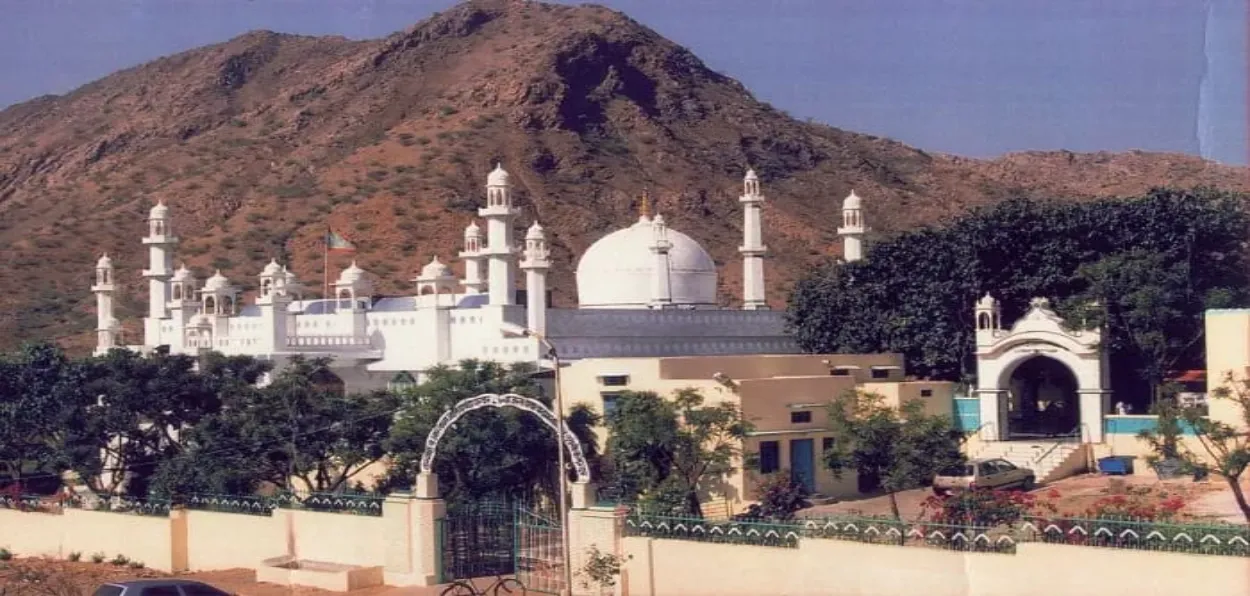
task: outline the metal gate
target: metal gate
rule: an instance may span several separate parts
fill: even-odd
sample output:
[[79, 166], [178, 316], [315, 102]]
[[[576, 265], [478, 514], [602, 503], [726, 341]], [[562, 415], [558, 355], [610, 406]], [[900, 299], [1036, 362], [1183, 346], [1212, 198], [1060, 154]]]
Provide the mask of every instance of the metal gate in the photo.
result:
[[560, 594], [564, 587], [563, 533], [559, 510], [547, 511], [518, 505], [514, 514], [515, 558], [515, 575], [529, 592]]
[[514, 509], [510, 504], [502, 502], [482, 502], [459, 505], [449, 511], [443, 519], [437, 520], [440, 558], [440, 583], [447, 583], [455, 580], [512, 575], [516, 572], [514, 555], [515, 541]]

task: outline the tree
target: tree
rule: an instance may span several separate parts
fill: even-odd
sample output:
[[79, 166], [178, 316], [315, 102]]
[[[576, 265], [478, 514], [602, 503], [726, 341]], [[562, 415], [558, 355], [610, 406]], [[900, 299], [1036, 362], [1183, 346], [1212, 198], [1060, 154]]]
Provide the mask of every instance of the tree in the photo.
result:
[[1241, 484], [1240, 479], [1250, 464], [1250, 421], [1250, 378], [1236, 378], [1230, 372], [1223, 380], [1223, 384], [1210, 392], [1211, 398], [1216, 401], [1223, 400], [1229, 401], [1237, 417], [1234, 424], [1208, 417], [1202, 409], [1193, 406], [1185, 407], [1180, 416], [1194, 431], [1197, 440], [1205, 453], [1205, 457], [1188, 449], [1182, 450], [1182, 457], [1193, 467], [1204, 466], [1209, 462], [1213, 464], [1213, 472], [1226, 480], [1237, 504], [1246, 519], [1250, 524], [1250, 505]]
[[176, 456], [167, 458], [154, 482], [159, 493], [182, 494], [193, 492], [251, 492], [262, 482], [287, 487], [294, 478], [313, 491], [331, 492], [345, 489], [356, 475], [385, 456], [384, 446], [399, 400], [385, 391], [366, 394], [346, 393], [329, 369], [330, 359], [292, 357], [267, 385], [260, 387], [238, 387], [236, 392], [226, 397], [219, 412], [206, 417], [186, 431], [186, 448]]
[[81, 480], [95, 492], [111, 495], [121, 490], [124, 481], [126, 492], [137, 495], [146, 494], [150, 480], [162, 464], [182, 454], [186, 437], [205, 419], [220, 413], [226, 401], [248, 393], [270, 364], [245, 356], [228, 357], [213, 353], [198, 358], [187, 355], [171, 355], [165, 348], [146, 355], [127, 350], [115, 349], [104, 355], [84, 360], [85, 377], [83, 390], [88, 400], [84, 407], [74, 412], [72, 458]]
[[965, 460], [960, 448], [958, 431], [954, 430], [949, 417], [927, 415], [920, 400], [909, 401], [897, 409], [886, 405], [882, 395], [848, 389], [829, 406], [829, 418], [834, 439], [834, 446], [825, 452], [825, 463], [838, 479], [849, 469], [876, 480], [889, 498], [893, 516], [901, 521], [896, 492], [928, 485], [939, 470], [960, 464]]
[[82, 367], [70, 360], [56, 347], [46, 343], [26, 345], [14, 356], [0, 359], [0, 486], [11, 484], [23, 488], [29, 480], [42, 480], [46, 488], [59, 487], [61, 473], [71, 467], [66, 446], [72, 432], [71, 413], [84, 405], [86, 398], [82, 390], [84, 375]]
[[727, 401], [705, 406], [703, 396], [693, 389], [677, 390], [671, 401], [650, 392], [628, 392], [617, 398], [615, 410], [608, 415], [607, 424], [610, 433], [605, 450], [616, 482], [625, 499], [641, 498], [658, 513], [701, 516], [699, 488], [720, 481], [734, 470], [735, 461], [742, 456], [741, 445], [751, 428], [734, 404]]
[[1137, 248], [1108, 255], [1078, 268], [1076, 277], [1086, 288], [1069, 299], [1068, 319], [1076, 319], [1085, 327], [1106, 327], [1110, 332], [1104, 344], [1135, 371], [1148, 385], [1152, 402], [1162, 398], [1161, 391], [1167, 374], [1177, 369], [1182, 360], [1192, 355], [1204, 336], [1204, 326], [1194, 324], [1194, 313], [1201, 313], [1208, 309], [1230, 307], [1241, 288], [1231, 284], [1240, 284], [1242, 280], [1221, 280], [1229, 286], [1197, 283], [1190, 251], [1183, 248], [1167, 251], [1154, 251]]
[[[876, 242], [864, 260], [845, 264], [827, 263], [799, 281], [789, 301], [788, 322], [802, 348], [812, 352], [895, 352], [904, 354], [914, 374], [953, 381], [968, 381], [974, 368], [972, 304], [988, 291], [999, 299], [1007, 322], [1023, 313], [1032, 297], [1050, 297], [1074, 327], [1088, 317], [1072, 303], [1084, 304], [1101, 294], [1110, 302], [1134, 307], [1109, 320], [1114, 387], [1131, 393], [1144, 366], [1163, 369], [1201, 363], [1202, 311], [1208, 305], [1246, 304], [1248, 261], [1244, 243], [1250, 223], [1242, 196], [1203, 188], [1190, 191], [1154, 189], [1142, 197], [1075, 203], [1014, 199], [970, 212], [944, 226], [910, 231]], [[1149, 338], [1168, 337], [1165, 351], [1145, 350], [1154, 361], [1146, 362], [1131, 350], [1131, 338]], [[1117, 303], [1110, 288], [1150, 280], [1142, 294]], [[1113, 276], [1115, 262], [1133, 266], [1128, 272]], [[1152, 319], [1150, 312], [1168, 315]]]
[[[485, 408], [466, 413], [440, 442], [434, 464], [442, 495], [452, 507], [486, 499], [522, 500], [557, 499], [558, 465], [557, 441], [554, 431], [533, 414], [511, 408]], [[399, 413], [385, 445], [392, 455], [387, 487], [408, 488], [419, 471], [419, 463], [426, 446], [426, 440], [440, 417], [461, 400], [488, 393], [501, 394], [512, 393], [533, 398], [550, 407], [552, 400], [535, 379], [536, 371], [532, 365], [521, 363], [507, 366], [492, 362], [465, 360], [456, 368], [441, 366], [430, 369], [422, 383], [400, 395]], [[599, 418], [585, 407], [575, 407], [566, 418], [566, 424], [582, 444], [584, 453], [594, 469], [597, 452], [593, 428]]]

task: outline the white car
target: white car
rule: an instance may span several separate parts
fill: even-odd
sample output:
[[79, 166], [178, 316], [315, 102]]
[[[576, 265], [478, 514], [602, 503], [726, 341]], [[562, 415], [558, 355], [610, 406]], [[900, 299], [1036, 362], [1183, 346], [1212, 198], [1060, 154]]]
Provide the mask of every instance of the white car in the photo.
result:
[[1035, 473], [1030, 469], [1018, 467], [1004, 459], [979, 459], [969, 461], [952, 469], [946, 470], [935, 476], [932, 487], [935, 494], [943, 495], [965, 490], [1001, 490], [1017, 488], [1027, 491], [1033, 489], [1036, 483]]

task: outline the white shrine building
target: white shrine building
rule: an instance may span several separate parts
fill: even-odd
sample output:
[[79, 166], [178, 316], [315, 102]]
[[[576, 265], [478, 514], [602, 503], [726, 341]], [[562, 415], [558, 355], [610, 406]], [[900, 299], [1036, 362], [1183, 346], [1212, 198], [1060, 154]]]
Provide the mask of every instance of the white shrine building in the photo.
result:
[[[667, 226], [662, 216], [643, 213], [635, 223], [599, 239], [581, 256], [576, 269], [577, 308], [552, 308], [546, 279], [551, 266], [544, 229], [534, 221], [519, 244], [513, 237], [517, 216], [508, 173], [499, 165], [487, 176], [486, 206], [478, 211], [486, 230], [471, 222], [464, 232], [462, 277], [436, 257], [413, 279], [415, 295], [375, 298], [369, 275], [353, 262], [332, 285], [332, 298], [308, 300], [294, 273], [272, 261], [259, 274], [255, 302], [243, 305], [239, 289], [219, 270], [201, 284], [185, 266], [173, 269], [178, 240], [169, 207], [161, 203], [151, 209], [143, 242], [149, 249], [149, 265], [142, 275], [149, 280], [148, 314], [144, 319], [142, 344], [123, 346], [119, 323], [114, 317], [114, 267], [107, 254], [98, 261], [93, 291], [97, 297], [97, 354], [119, 347], [147, 352], [166, 345], [171, 353], [188, 354], [210, 351], [276, 360], [293, 355], [333, 357], [335, 371], [350, 391], [418, 381], [422, 370], [471, 358], [498, 361], [543, 361], [547, 354], [538, 336], [515, 333], [521, 327], [545, 337], [563, 359], [799, 353], [800, 349], [784, 327], [783, 313], [767, 309], [761, 209], [765, 201], [757, 174], [748, 170], [739, 202], [743, 205], [743, 308], [727, 310], [717, 305], [717, 270], [711, 255], [692, 238]], [[864, 229], [860, 198], [853, 193], [845, 199], [842, 233], [851, 259], [858, 258]]]

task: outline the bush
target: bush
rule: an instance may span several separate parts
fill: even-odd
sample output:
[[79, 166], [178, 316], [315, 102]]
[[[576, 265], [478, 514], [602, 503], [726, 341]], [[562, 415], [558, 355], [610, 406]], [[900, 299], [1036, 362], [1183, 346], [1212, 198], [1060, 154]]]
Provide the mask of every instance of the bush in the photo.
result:
[[10, 561], [13, 557], [13, 553], [9, 549], [5, 548], [0, 548], [0, 561]]
[[94, 563], [99, 564], [105, 562], [105, 554], [97, 552], [92, 555], [91, 560]]
[[1187, 505], [1181, 496], [1172, 496], [1157, 504], [1150, 502], [1137, 501], [1124, 495], [1115, 495], [1100, 499], [1087, 509], [1084, 516], [1091, 519], [1110, 518], [1108, 517], [1143, 519], [1155, 521], [1174, 521], [1178, 513]]
[[130, 560], [124, 555], [118, 553], [109, 563], [115, 566], [124, 566], [130, 563]]
[[1015, 523], [1023, 517], [1057, 513], [1057, 508], [1052, 501], [1059, 497], [1058, 491], [1048, 491], [1044, 499], [1033, 493], [1010, 491], [978, 491], [963, 491], [947, 496], [931, 496], [922, 503], [922, 519], [937, 523], [950, 524], [971, 524], [981, 526], [992, 526]]
[[77, 562], [81, 560], [82, 554], [83, 553], [75, 551], [68, 554], [68, 560], [72, 562]]
[[809, 493], [805, 485], [792, 479], [788, 472], [781, 472], [764, 476], [757, 488], [758, 503], [750, 506], [747, 512], [738, 517], [745, 519], [762, 519], [780, 521], [788, 521], [793, 519], [795, 513], [810, 506]]

